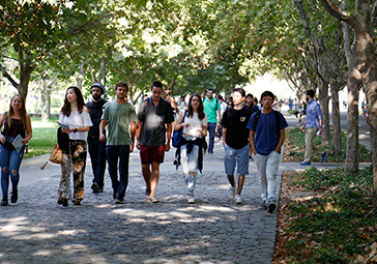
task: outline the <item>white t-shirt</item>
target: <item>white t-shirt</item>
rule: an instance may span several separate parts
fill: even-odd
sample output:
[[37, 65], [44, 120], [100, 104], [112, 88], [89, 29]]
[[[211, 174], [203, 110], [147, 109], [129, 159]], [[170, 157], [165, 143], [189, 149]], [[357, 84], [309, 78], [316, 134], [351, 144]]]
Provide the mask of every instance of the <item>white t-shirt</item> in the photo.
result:
[[[82, 111], [81, 115], [77, 110], [76, 112], [72, 112], [69, 117], [65, 116], [61, 112], [59, 118], [59, 123], [63, 124], [68, 125], [70, 129], [73, 128], [78, 128], [88, 126], [93, 126], [89, 113]], [[73, 132], [68, 134], [70, 140], [86, 140], [86, 132], [77, 132], [75, 133]]]
[[[188, 123], [191, 125], [188, 127], [184, 127], [183, 129], [183, 133], [191, 136], [196, 138], [197, 136], [197, 130], [203, 130], [203, 126], [207, 126], [208, 120], [207, 114], [202, 120], [199, 120], [198, 113], [193, 112], [193, 117], [187, 117], [187, 112], [183, 123]], [[184, 110], [179, 113], [183, 116], [185, 112], [185, 110]]]

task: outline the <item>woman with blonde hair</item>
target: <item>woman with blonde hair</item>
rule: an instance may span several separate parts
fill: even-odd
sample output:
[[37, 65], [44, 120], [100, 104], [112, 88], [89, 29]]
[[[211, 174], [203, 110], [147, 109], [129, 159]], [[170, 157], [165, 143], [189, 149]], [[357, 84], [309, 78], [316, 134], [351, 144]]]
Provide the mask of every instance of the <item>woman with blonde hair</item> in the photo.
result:
[[[8, 206], [8, 198], [9, 176], [10, 176], [12, 184], [12, 191], [11, 202], [16, 203], [18, 199], [18, 190], [17, 188], [19, 180], [19, 169], [23, 158], [25, 146], [32, 137], [32, 132], [30, 116], [26, 113], [25, 102], [24, 98], [20, 95], [14, 95], [11, 100], [8, 112], [3, 113], [0, 119], [0, 127], [4, 126], [4, 130], [0, 133], [1, 165], [1, 182], [2, 196], [1, 206]], [[20, 139], [21, 143], [20, 149], [15, 149], [18, 147], [16, 143], [18, 137]]]
[[74, 184], [74, 193], [72, 201], [74, 205], [80, 205], [84, 197], [84, 177], [86, 164], [87, 154], [86, 133], [92, 125], [88, 109], [85, 105], [81, 91], [78, 87], [72, 86], [67, 89], [63, 106], [60, 113], [59, 122], [61, 128], [61, 132], [69, 135], [68, 149], [68, 153], [63, 153], [63, 160], [61, 166], [61, 180], [58, 195], [59, 193], [58, 203], [68, 207], [68, 198], [69, 200], [71, 195], [70, 188], [70, 175], [73, 170]]

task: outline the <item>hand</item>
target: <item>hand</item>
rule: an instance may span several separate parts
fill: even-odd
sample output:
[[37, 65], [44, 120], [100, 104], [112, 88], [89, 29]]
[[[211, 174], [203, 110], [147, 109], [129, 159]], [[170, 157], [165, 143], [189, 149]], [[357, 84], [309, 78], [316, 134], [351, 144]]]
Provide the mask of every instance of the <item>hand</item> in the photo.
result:
[[129, 153], [130, 151], [130, 153], [133, 152], [134, 148], [134, 142], [131, 142], [130, 149]]
[[30, 142], [25, 138], [22, 140], [22, 143], [25, 145], [28, 143]]
[[106, 136], [102, 133], [100, 136], [99, 140], [102, 142], [105, 142], [106, 138]]
[[62, 128], [61, 131], [64, 133], [68, 134], [74, 131], [71, 129]]
[[182, 127], [189, 127], [191, 125], [188, 123], [182, 123]]
[[203, 135], [203, 131], [201, 130], [197, 130], [197, 137], [202, 137]]
[[216, 126], [219, 128], [221, 128], [221, 125], [219, 121]]
[[323, 130], [322, 126], [321, 128], [319, 128], [320, 133], [322, 134]]
[[281, 150], [279, 149], [275, 149], [275, 152], [279, 154], [280, 154]]
[[257, 155], [257, 153], [255, 149], [253, 149], [252, 152], [254, 155]]
[[4, 143], [5, 141], [5, 137], [2, 135], [0, 135], [0, 143]]
[[137, 141], [136, 148], [140, 150], [141, 146], [141, 145], [140, 141]]
[[227, 145], [226, 144], [226, 141], [224, 139], [223, 141], [223, 146]]
[[170, 149], [170, 142], [168, 142], [165, 146], [165, 152], [168, 152]]

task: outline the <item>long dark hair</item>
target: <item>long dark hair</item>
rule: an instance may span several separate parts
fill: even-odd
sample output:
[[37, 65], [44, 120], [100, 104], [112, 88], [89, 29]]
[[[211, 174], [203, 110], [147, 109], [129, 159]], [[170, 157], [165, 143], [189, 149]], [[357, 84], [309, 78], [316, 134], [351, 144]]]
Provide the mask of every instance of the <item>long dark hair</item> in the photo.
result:
[[67, 94], [68, 90], [73, 89], [77, 97], [77, 100], [78, 112], [81, 114], [83, 110], [84, 106], [86, 106], [83, 96], [80, 89], [79, 88], [75, 86], [70, 86], [66, 91], [65, 99], [64, 100], [64, 104], [62, 108], [61, 107], [61, 111], [65, 116], [69, 117], [71, 113], [71, 107], [70, 103], [67, 99]]
[[192, 100], [195, 96], [198, 97], [199, 101], [198, 114], [199, 120], [203, 120], [205, 116], [203, 104], [202, 100], [200, 95], [196, 93], [195, 93], [190, 96], [188, 107], [187, 110], [187, 117], [193, 117], [194, 113], [192, 106]]
[[26, 113], [25, 100], [21, 95], [17, 94], [18, 95], [13, 96], [10, 101], [9, 109], [7, 117], [8, 128], [11, 129], [12, 125], [13, 125], [12, 118], [11, 118], [14, 113], [14, 111], [12, 105], [13, 100], [17, 97], [20, 97], [22, 102], [22, 106], [20, 110], [20, 114], [23, 127], [23, 130], [27, 129], [26, 128]]

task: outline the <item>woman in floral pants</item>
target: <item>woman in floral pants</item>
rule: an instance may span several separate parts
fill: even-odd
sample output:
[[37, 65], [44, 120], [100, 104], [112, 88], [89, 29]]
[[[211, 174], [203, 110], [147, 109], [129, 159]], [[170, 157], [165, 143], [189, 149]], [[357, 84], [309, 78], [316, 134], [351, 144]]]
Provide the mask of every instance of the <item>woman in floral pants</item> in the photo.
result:
[[69, 135], [69, 144], [68, 153], [63, 153], [63, 160], [61, 166], [61, 180], [59, 188], [59, 194], [58, 203], [66, 207], [71, 196], [70, 190], [70, 175], [73, 170], [74, 182], [74, 195], [72, 201], [74, 205], [80, 205], [84, 197], [84, 178], [87, 154], [86, 133], [92, 125], [88, 109], [85, 105], [82, 94], [79, 88], [72, 86], [67, 89], [63, 107], [60, 114], [59, 121], [62, 127], [61, 131]]

